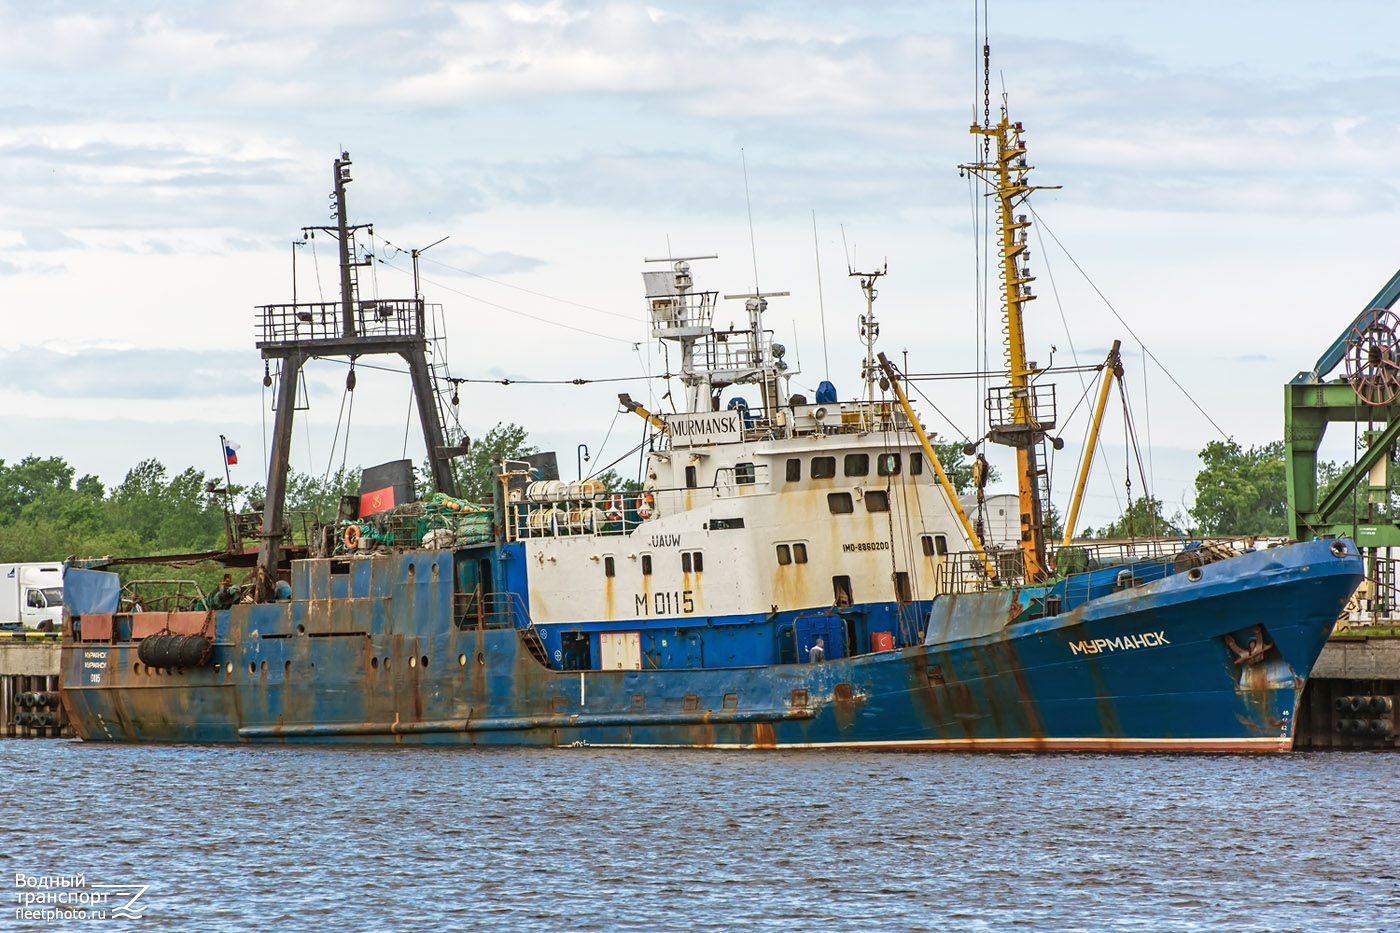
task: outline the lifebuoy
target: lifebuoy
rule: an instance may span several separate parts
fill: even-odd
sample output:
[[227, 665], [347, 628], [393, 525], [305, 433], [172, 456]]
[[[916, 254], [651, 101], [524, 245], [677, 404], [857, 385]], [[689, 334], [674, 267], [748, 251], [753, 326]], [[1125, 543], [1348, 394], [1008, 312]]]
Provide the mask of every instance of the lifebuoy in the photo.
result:
[[636, 511], [639, 519], [646, 520], [653, 516], [654, 502], [654, 497], [649, 493], [645, 493], [638, 497], [636, 503]]
[[616, 522], [622, 520], [624, 513], [624, 498], [619, 494], [614, 494], [608, 498], [605, 508], [605, 516], [609, 521]]
[[347, 550], [357, 550], [361, 536], [361, 532], [359, 526], [355, 524], [351, 524], [346, 526], [343, 533], [343, 542]]

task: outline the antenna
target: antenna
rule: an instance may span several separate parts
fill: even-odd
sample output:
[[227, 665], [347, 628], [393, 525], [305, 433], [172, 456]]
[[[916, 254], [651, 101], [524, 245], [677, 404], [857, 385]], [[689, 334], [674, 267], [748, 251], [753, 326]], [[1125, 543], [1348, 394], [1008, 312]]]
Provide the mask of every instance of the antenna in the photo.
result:
[[755, 280], [754, 287], [754, 295], [760, 295], [761, 291], [759, 284], [755, 239], [746, 163], [746, 156], [741, 146], [741, 164], [743, 171], [746, 204], [751, 244], [751, 254], [753, 263]]
[[415, 298], [421, 300], [423, 296], [421, 292], [419, 274], [419, 258], [421, 254], [444, 241], [450, 237], [450, 235], [443, 237], [423, 248], [416, 248], [411, 250], [412, 267]]
[[821, 270], [815, 210], [813, 209], [812, 214], [814, 242], [814, 251], [816, 262], [816, 271], [818, 286], [819, 310], [821, 327], [824, 362], [824, 379], [828, 381], [830, 377], [829, 362], [829, 356], [824, 309], [824, 298], [821, 277]]

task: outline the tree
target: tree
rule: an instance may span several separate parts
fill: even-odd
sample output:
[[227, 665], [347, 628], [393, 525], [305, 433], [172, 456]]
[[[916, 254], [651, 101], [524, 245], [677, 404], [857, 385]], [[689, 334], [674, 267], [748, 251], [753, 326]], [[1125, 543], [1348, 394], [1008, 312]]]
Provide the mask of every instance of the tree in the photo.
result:
[[1182, 524], [1182, 517], [1179, 512], [1169, 519], [1164, 516], [1162, 501], [1153, 496], [1140, 496], [1113, 522], [1098, 531], [1082, 535], [1084, 537], [1118, 538], [1162, 536], [1169, 535]]
[[1043, 519], [1046, 541], [1056, 544], [1062, 540], [1064, 532], [1063, 518], [1053, 503], [1044, 503]]
[[1198, 454], [1205, 465], [1195, 478], [1196, 503], [1190, 512], [1206, 535], [1250, 534], [1279, 535], [1286, 533], [1288, 517], [1283, 441], [1276, 441], [1244, 451], [1234, 439], [1211, 442]]
[[643, 485], [635, 480], [622, 478], [615, 470], [609, 469], [590, 478], [605, 490], [611, 492], [638, 492], [643, 489]]
[[538, 448], [526, 443], [528, 432], [518, 424], [498, 422], [485, 436], [473, 442], [469, 453], [452, 464], [455, 474], [458, 496], [473, 502], [492, 502], [494, 477], [498, 470], [497, 461], [501, 459], [517, 459], [538, 453]]

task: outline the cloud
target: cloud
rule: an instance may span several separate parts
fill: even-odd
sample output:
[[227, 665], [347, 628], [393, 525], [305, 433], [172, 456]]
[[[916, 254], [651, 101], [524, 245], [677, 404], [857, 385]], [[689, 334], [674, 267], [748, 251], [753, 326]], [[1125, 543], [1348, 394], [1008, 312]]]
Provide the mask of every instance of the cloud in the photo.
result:
[[22, 233], [23, 248], [35, 251], [54, 251], [67, 249], [80, 248], [84, 246], [82, 242], [66, 235], [61, 231], [51, 228], [26, 229]]
[[78, 400], [175, 400], [197, 397], [257, 396], [261, 389], [255, 358], [251, 352], [156, 349], [90, 348], [68, 351], [33, 346], [11, 351], [0, 351], [0, 390], [31, 392], [41, 390], [45, 398]]

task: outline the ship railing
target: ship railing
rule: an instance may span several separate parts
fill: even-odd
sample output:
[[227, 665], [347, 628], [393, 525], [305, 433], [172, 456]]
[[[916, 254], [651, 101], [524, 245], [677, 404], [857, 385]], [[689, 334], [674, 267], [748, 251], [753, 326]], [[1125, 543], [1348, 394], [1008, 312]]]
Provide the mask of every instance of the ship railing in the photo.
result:
[[[226, 528], [228, 539], [228, 551], [240, 552], [259, 547], [262, 536], [263, 512], [228, 513]], [[320, 523], [319, 515], [314, 511], [294, 510], [284, 513], [282, 544], [289, 547], [307, 546], [314, 540], [316, 528]]]
[[801, 401], [791, 404], [782, 413], [782, 421], [794, 435], [855, 435], [879, 432], [909, 431], [909, 422], [899, 403], [886, 400], [877, 401], [855, 400], [829, 404], [814, 404]]
[[650, 310], [654, 337], [676, 339], [695, 336], [713, 327], [713, 314], [718, 296], [716, 291], [691, 291], [681, 294], [668, 287], [663, 292], [647, 295]]
[[454, 597], [454, 617], [459, 628], [500, 629], [512, 628], [519, 629], [532, 628], [532, 623], [521, 594], [512, 592], [499, 592], [483, 593], [479, 587], [476, 591], [456, 593]]
[[578, 498], [523, 499], [508, 503], [505, 518], [506, 541], [564, 537], [605, 537], [626, 535], [660, 516], [683, 513], [717, 501], [768, 490], [770, 482], [766, 465], [752, 464], [720, 469], [714, 485], [694, 488], [683, 487], [601, 493]]
[[1026, 387], [1000, 386], [990, 390], [985, 402], [991, 431], [1014, 430], [1027, 424], [1033, 424], [1042, 429], [1053, 428], [1057, 416], [1054, 383], [1033, 383]]
[[[1113, 591], [1131, 588], [1266, 545], [1254, 537], [1184, 541], [1180, 538], [1147, 538], [1097, 541], [1081, 539], [1050, 551], [1047, 569], [1052, 575], [1044, 584], [1055, 589], [1062, 611]], [[979, 553], [969, 551], [952, 553], [938, 565], [935, 575], [935, 592], [953, 593], [1026, 584], [1024, 553], [1017, 547], [987, 548], [987, 557], [995, 571], [994, 576], [988, 572], [987, 563]]]
[[280, 304], [260, 306], [258, 324], [259, 344], [300, 344], [335, 341], [365, 337], [421, 339], [425, 333], [426, 304], [420, 299], [355, 300], [352, 307], [353, 333], [346, 333], [343, 304], [336, 302]]
[[1377, 556], [1368, 558], [1368, 573], [1347, 605], [1337, 628], [1342, 631], [1357, 629], [1389, 629], [1379, 634], [1400, 634], [1400, 598], [1400, 560]]

